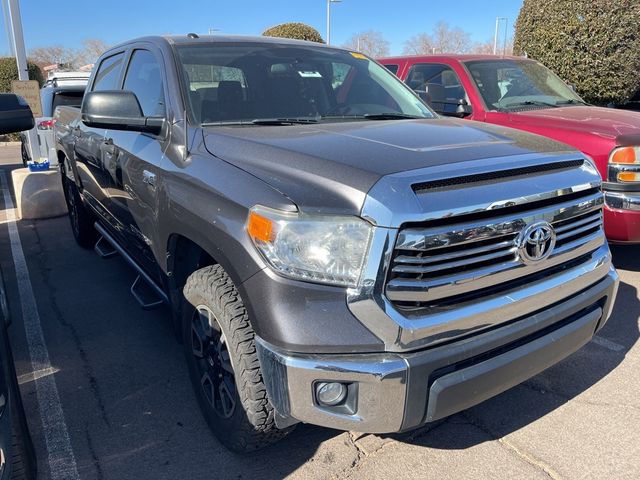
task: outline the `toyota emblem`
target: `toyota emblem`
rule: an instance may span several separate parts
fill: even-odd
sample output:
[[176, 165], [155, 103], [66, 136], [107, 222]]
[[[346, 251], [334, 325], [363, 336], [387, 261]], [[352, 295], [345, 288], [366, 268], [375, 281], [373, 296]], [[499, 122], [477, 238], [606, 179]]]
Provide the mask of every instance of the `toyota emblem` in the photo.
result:
[[556, 242], [556, 235], [552, 225], [545, 221], [541, 221], [527, 226], [522, 232], [519, 238], [518, 252], [521, 259], [527, 264], [539, 262], [549, 257], [553, 250]]

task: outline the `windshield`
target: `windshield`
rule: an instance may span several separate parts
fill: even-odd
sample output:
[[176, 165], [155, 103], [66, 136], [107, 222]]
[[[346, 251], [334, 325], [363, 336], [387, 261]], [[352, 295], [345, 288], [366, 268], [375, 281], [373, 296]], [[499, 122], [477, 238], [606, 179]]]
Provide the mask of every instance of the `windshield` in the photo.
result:
[[470, 61], [464, 62], [475, 82], [482, 97], [489, 109], [507, 110], [516, 108], [520, 109], [525, 108], [552, 107], [586, 103], [577, 94], [556, 75], [544, 66], [534, 61], [528, 60], [514, 60], [499, 59], [486, 61]]
[[197, 124], [208, 125], [233, 123], [266, 125], [292, 123], [311, 123], [319, 121], [368, 120], [405, 118], [434, 118], [434, 114], [418, 97], [386, 69], [361, 54], [324, 47], [242, 42], [176, 46], [177, 56], [182, 67], [183, 87], [191, 119]]

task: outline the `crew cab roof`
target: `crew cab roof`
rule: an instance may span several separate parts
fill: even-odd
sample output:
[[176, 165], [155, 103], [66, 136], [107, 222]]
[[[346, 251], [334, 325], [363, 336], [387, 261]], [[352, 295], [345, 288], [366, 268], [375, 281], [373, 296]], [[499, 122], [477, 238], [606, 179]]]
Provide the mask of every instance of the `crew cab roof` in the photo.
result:
[[201, 35], [194, 37], [185, 34], [183, 35], [148, 36], [132, 39], [112, 47], [109, 51], [134, 43], [143, 42], [154, 44], [158, 46], [167, 45], [183, 45], [187, 44], [192, 45], [218, 43], [228, 43], [230, 42], [243, 43], [283, 44], [312, 46], [334, 48], [321, 43], [284, 38], [260, 36], [224, 35]]
[[429, 55], [417, 55], [399, 56], [387, 57], [376, 59], [381, 63], [397, 61], [403, 61], [408, 60], [417, 61], [436, 62], [445, 60], [450, 61], [459, 61], [463, 62], [467, 61], [488, 60], [527, 60], [527, 57], [517, 56], [508, 56], [485, 54], [433, 54]]

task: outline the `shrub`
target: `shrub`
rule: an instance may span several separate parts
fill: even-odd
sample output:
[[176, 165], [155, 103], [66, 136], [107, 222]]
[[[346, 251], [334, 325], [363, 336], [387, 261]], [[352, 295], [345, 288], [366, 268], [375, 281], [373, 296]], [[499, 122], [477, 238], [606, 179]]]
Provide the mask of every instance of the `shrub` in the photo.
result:
[[[18, 79], [18, 71], [16, 61], [14, 57], [2, 57], [0, 60], [0, 92], [4, 93], [11, 92], [11, 82]], [[30, 62], [26, 65], [28, 66], [29, 79], [38, 81], [41, 87], [43, 83], [43, 76], [42, 72], [38, 66]]]
[[312, 27], [302, 23], [286, 23], [274, 26], [264, 31], [262, 35], [265, 36], [275, 37], [296, 39], [310, 41], [320, 43], [325, 43], [322, 37], [318, 31]]
[[543, 63], [575, 88], [587, 101], [600, 104], [625, 102], [640, 90], [640, 54], [640, 2], [633, 0], [524, 0], [515, 27], [514, 50], [516, 54], [524, 54]]

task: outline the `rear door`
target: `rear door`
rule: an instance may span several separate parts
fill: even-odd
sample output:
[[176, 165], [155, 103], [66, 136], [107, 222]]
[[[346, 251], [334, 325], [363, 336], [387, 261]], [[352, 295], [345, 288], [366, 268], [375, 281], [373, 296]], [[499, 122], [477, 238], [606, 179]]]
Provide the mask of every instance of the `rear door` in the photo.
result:
[[[126, 248], [138, 263], [156, 280], [161, 280], [160, 271], [152, 252], [155, 228], [158, 214], [158, 190], [160, 186], [161, 168], [168, 139], [166, 121], [165, 126], [159, 135], [129, 131], [109, 131], [105, 141], [106, 146], [104, 154], [105, 167], [112, 182], [109, 191], [109, 207], [124, 231]], [[166, 97], [163, 64], [160, 52], [151, 47], [142, 46], [132, 48], [129, 56], [123, 82], [122, 89], [130, 91], [136, 95], [145, 116], [166, 118]]]
[[[105, 166], [104, 149], [109, 147], [106, 139], [107, 133], [106, 129], [95, 128], [86, 126], [83, 122], [79, 121], [72, 129], [72, 134], [75, 138], [74, 143], [74, 152], [78, 175], [85, 199], [115, 231], [119, 230], [116, 220], [110, 213], [108, 207], [108, 190], [112, 184], [111, 178]], [[91, 91], [112, 90], [119, 88], [122, 78], [125, 52], [121, 51], [107, 57], [101, 61], [91, 86]]]

